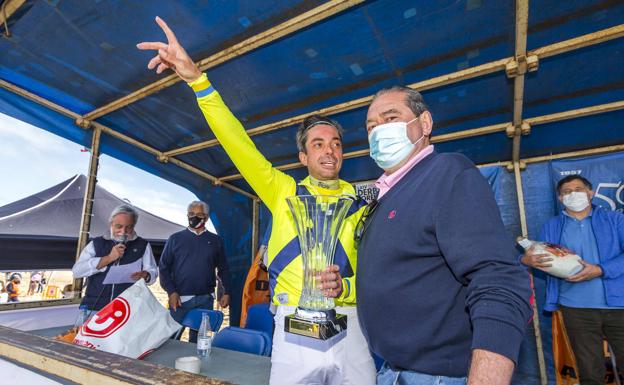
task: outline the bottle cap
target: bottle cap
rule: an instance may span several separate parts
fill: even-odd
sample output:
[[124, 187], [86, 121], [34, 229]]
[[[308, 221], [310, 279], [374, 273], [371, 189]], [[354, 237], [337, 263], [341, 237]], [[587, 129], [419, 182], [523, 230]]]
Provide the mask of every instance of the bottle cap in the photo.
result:
[[525, 249], [531, 248], [532, 242], [526, 238], [522, 238], [517, 241], [517, 242], [519, 245]]

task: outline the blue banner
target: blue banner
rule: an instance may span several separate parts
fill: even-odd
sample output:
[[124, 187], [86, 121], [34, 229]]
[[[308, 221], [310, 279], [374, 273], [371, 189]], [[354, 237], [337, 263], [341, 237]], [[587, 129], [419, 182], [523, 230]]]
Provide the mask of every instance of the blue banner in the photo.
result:
[[[557, 182], [568, 175], [580, 175], [587, 179], [592, 183], [594, 194], [592, 203], [603, 208], [623, 212], [624, 210], [624, 153], [615, 153], [610, 155], [571, 160], [559, 160], [551, 162], [551, 179], [554, 187], [556, 187]], [[556, 199], [558, 205], [556, 209], [558, 211], [562, 209], [560, 202]]]
[[478, 169], [484, 177], [485, 177], [492, 188], [494, 194], [498, 202], [499, 190], [499, 174], [502, 170], [502, 166], [492, 166], [488, 167], [482, 167]]

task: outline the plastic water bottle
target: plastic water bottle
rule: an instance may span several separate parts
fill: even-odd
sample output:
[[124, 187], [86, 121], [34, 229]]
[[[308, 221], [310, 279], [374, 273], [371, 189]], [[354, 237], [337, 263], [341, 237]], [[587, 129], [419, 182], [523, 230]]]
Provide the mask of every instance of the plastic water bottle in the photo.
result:
[[210, 355], [212, 340], [212, 330], [211, 330], [209, 314], [204, 312], [202, 315], [202, 321], [198, 332], [197, 341], [197, 355], [200, 357], [206, 357]]
[[85, 308], [79, 308], [79, 309], [74, 325], [75, 329], [80, 327], [88, 320], [89, 316], [89, 310]]

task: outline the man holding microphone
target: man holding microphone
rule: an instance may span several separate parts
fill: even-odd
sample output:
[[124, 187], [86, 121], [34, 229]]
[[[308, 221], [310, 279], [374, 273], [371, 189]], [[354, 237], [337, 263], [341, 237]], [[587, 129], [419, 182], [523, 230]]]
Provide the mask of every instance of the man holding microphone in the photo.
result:
[[98, 311], [133, 284], [132, 283], [112, 284], [103, 284], [111, 266], [116, 265], [133, 263], [142, 258], [142, 269], [132, 274], [131, 278], [135, 281], [144, 278], [147, 284], [155, 283], [158, 273], [157, 266], [149, 242], [137, 235], [134, 229], [138, 219], [138, 212], [130, 205], [122, 204], [114, 209], [110, 216], [110, 235], [96, 237], [83, 249], [78, 260], [73, 266], [72, 271], [75, 278], [82, 278], [87, 277], [87, 283], [86, 292], [79, 308]]

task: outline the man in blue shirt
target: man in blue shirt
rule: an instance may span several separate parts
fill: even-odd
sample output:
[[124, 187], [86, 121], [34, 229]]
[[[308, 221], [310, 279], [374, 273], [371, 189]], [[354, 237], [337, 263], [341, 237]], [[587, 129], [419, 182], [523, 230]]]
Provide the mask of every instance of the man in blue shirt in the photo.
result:
[[[613, 348], [620, 370], [624, 365], [624, 214], [590, 205], [591, 200], [594, 194], [591, 183], [585, 178], [578, 175], [569, 175], [557, 183], [557, 191], [559, 199], [565, 207], [562, 213], [545, 224], [541, 232], [539, 240], [564, 246], [573, 251], [582, 258], [583, 270], [565, 280], [551, 276], [547, 276], [547, 293], [545, 310], [552, 311], [560, 309], [563, 316], [564, 322], [577, 363], [581, 384], [604, 384], [605, 370], [603, 348], [603, 335]], [[521, 258], [524, 264], [537, 268], [550, 267], [551, 258], [544, 254], [535, 254], [529, 251]]]
[[[225, 293], [221, 298], [219, 303], [224, 308], [229, 305], [230, 282], [229, 267], [225, 256], [222, 239], [218, 236], [209, 232], [205, 227], [208, 218], [209, 208], [205, 202], [196, 201], [189, 203], [188, 210], [189, 227], [170, 236], [165, 246], [159, 263], [160, 283], [169, 296], [169, 307], [171, 315], [177, 322], [181, 322], [188, 311], [196, 308], [213, 309], [216, 281], [215, 268], [223, 284]], [[191, 330], [189, 338], [190, 342], [196, 342], [197, 332]]]

